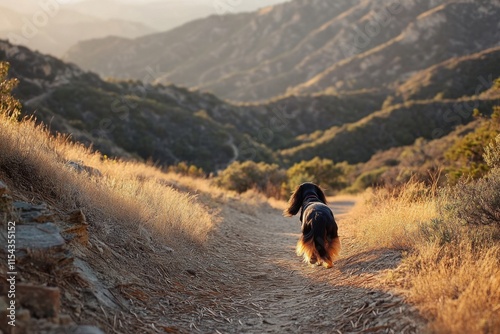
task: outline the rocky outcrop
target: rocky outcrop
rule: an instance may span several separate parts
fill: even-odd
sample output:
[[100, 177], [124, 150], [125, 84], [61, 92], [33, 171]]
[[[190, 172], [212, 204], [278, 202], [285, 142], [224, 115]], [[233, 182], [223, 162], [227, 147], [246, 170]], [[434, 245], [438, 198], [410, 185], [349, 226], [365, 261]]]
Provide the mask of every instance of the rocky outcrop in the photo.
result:
[[[67, 277], [78, 275], [79, 267], [74, 265], [75, 256], [71, 250], [74, 244], [79, 244], [84, 246], [88, 245], [88, 225], [82, 211], [78, 210], [62, 216], [51, 208], [45, 203], [34, 204], [24, 201], [13, 201], [11, 192], [6, 184], [0, 181], [0, 216], [7, 219], [0, 219], [1, 224], [0, 239], [2, 245], [16, 245], [12, 248], [3, 247], [0, 251], [3, 266], [7, 263], [7, 271], [2, 275], [2, 282], [9, 282], [0, 286], [0, 316], [4, 319], [10, 316], [9, 320], [15, 320], [15, 333], [59, 333], [64, 332], [96, 334], [102, 333], [101, 329], [91, 326], [80, 326], [76, 324], [72, 317], [62, 309], [62, 296], [64, 289], [58, 284], [65, 285], [64, 280], [54, 279], [62, 273]], [[0, 331], [7, 333], [12, 332], [12, 325], [3, 321], [0, 324]], [[14, 307], [15, 311], [6, 308], [11, 305], [11, 300], [15, 301]], [[71, 296], [72, 291], [66, 291], [67, 296]], [[86, 276], [79, 276], [83, 281]]]

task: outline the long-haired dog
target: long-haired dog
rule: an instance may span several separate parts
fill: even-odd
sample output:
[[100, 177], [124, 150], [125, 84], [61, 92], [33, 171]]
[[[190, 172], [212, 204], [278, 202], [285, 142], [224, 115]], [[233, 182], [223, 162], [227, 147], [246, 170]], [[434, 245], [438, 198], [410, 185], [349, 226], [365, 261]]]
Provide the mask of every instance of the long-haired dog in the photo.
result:
[[305, 262], [313, 264], [322, 265], [327, 268], [332, 267], [333, 260], [338, 256], [341, 247], [338, 235], [338, 227], [335, 221], [333, 213], [326, 204], [326, 197], [322, 190], [314, 183], [307, 182], [300, 185], [291, 196], [288, 203], [288, 208], [283, 211], [283, 216], [290, 217], [295, 215], [301, 210], [300, 217], [302, 234], [296, 246], [296, 252], [298, 256], [303, 256]]

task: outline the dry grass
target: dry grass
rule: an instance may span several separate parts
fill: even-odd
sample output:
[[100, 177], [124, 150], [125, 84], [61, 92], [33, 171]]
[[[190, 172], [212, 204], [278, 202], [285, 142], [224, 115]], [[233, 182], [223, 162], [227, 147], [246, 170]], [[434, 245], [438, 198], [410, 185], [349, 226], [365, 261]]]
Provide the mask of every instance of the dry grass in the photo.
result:
[[356, 224], [356, 235], [357, 239], [370, 248], [387, 248], [407, 249], [412, 247], [417, 236], [421, 224], [437, 217], [437, 211], [436, 202], [429, 199], [431, 192], [423, 183], [409, 183], [396, 193], [383, 189], [365, 192], [365, 205], [359, 205], [355, 207], [349, 219], [351, 223]]
[[407, 249], [409, 254], [403, 261], [400, 267], [388, 274], [388, 280], [397, 283], [405, 292], [409, 300], [417, 306], [425, 318], [429, 320], [429, 330], [434, 333], [500, 333], [500, 246], [493, 236], [497, 231], [492, 227], [476, 227], [464, 226], [455, 220], [451, 220], [439, 209], [445, 207], [447, 198], [443, 195], [438, 196], [433, 189], [426, 189], [422, 184], [410, 183], [397, 192], [390, 192], [383, 189], [366, 194], [365, 204], [358, 206], [347, 219], [347, 223], [356, 224], [357, 238], [362, 241], [367, 249], [381, 248], [386, 247]]
[[[82, 208], [87, 216], [102, 228], [103, 233], [111, 233], [111, 228], [106, 228], [106, 222], [120, 223], [122, 227], [135, 228], [147, 227], [159, 232], [169, 240], [176, 240], [180, 234], [196, 242], [203, 242], [217, 220], [214, 208], [210, 209], [191, 194], [177, 190], [171, 185], [182, 181], [172, 179], [157, 168], [140, 163], [111, 160], [78, 144], [74, 144], [64, 137], [53, 137], [44, 129], [28, 120], [18, 123], [11, 121], [0, 113], [0, 174], [4, 175], [19, 189], [23, 189], [28, 192], [33, 188], [46, 202], [62, 204], [66, 209]], [[102, 175], [91, 175], [86, 172], [77, 172], [66, 163], [70, 161], [80, 161], [85, 165], [99, 170]], [[197, 184], [206, 190], [210, 187], [207, 181], [197, 180]]]
[[418, 251], [407, 260], [412, 272], [410, 284], [409, 297], [410, 301], [416, 303], [424, 316], [431, 319], [430, 328], [434, 333], [500, 333], [500, 247], [496, 246], [472, 249], [470, 241], [466, 239], [460, 243], [441, 246], [435, 243], [418, 245]]

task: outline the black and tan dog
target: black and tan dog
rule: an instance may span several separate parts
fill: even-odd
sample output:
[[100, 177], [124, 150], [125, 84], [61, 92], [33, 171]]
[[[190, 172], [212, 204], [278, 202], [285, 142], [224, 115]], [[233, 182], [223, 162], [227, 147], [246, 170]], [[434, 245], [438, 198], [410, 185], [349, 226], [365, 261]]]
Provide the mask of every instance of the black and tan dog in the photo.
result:
[[300, 219], [302, 226], [302, 234], [297, 244], [296, 251], [298, 256], [303, 256], [305, 262], [313, 264], [322, 265], [327, 268], [332, 267], [332, 262], [338, 255], [340, 251], [340, 241], [338, 235], [338, 227], [335, 221], [333, 213], [326, 204], [326, 198], [324, 193], [316, 184], [307, 182], [301, 185], [295, 190], [288, 202], [289, 207], [283, 211], [284, 216], [290, 217], [296, 215], [301, 209]]

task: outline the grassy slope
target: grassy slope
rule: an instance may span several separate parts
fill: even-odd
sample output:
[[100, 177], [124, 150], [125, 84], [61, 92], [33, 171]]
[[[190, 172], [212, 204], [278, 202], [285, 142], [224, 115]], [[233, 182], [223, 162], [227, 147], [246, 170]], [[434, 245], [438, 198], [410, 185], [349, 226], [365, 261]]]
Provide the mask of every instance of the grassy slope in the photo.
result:
[[457, 204], [442, 190], [431, 188], [419, 183], [409, 183], [395, 193], [382, 189], [368, 194], [364, 203], [356, 208], [345, 223], [355, 225], [357, 229], [357, 238], [366, 250], [385, 248], [393, 248], [406, 251], [402, 264], [394, 270], [387, 271], [386, 283], [402, 290], [409, 300], [417, 306], [423, 317], [429, 321], [429, 330], [434, 333], [500, 333], [500, 310], [498, 306], [500, 302], [500, 248], [498, 242], [499, 233], [498, 229], [484, 227], [464, 226], [453, 214], [452, 206]]
[[[0, 114], [0, 174], [16, 189], [33, 189], [35, 198], [56, 204], [63, 210], [81, 208], [98, 229], [107, 229], [97, 222], [109, 222], [126, 228], [136, 229], [142, 226], [174, 243], [178, 235], [182, 235], [196, 242], [201, 242], [213, 227], [216, 220], [209, 210], [191, 195], [178, 191], [171, 187], [168, 177], [157, 168], [136, 162], [128, 162], [106, 159], [100, 154], [91, 152], [81, 144], [73, 144], [64, 136], [54, 137], [45, 129], [28, 120], [18, 123], [11, 120]], [[102, 176], [91, 176], [86, 173], [78, 173], [68, 165], [67, 161], [80, 161], [85, 165], [99, 170]]]

